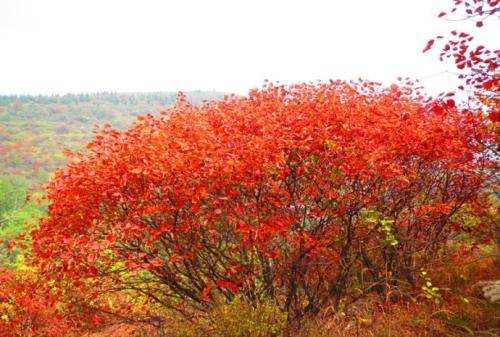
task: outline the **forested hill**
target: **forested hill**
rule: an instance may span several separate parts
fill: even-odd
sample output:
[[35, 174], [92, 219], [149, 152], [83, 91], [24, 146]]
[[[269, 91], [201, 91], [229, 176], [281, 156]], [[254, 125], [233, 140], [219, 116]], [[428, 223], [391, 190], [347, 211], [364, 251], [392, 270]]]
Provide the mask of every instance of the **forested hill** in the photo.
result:
[[[36, 180], [45, 180], [48, 174], [65, 161], [62, 150], [66, 148], [75, 149], [81, 148], [91, 136], [95, 124], [102, 124], [106, 122], [117, 128], [124, 128], [131, 124], [137, 115], [148, 113], [157, 113], [175, 101], [176, 97], [176, 92], [128, 93], [105, 93], [72, 94], [49, 96], [0, 96], [0, 171], [2, 175], [9, 174], [20, 174]], [[222, 96], [220, 92], [210, 91], [195, 91], [186, 93], [189, 100], [195, 103]]]
[[[28, 231], [32, 224], [36, 227], [36, 219], [44, 214], [46, 205], [33, 202], [41, 193], [41, 185], [47, 181], [54, 170], [65, 163], [64, 149], [82, 149], [91, 138], [96, 124], [101, 125], [107, 122], [114, 127], [122, 129], [130, 125], [138, 114], [157, 113], [173, 103], [178, 95], [174, 92], [154, 92], [152, 93], [114, 93], [70, 94], [58, 96], [0, 96], [0, 267], [16, 265], [22, 266], [22, 256], [19, 249], [9, 250], [7, 246], [9, 241], [23, 231]], [[223, 96], [220, 92], [194, 91], [186, 93], [187, 99], [194, 103]], [[34, 196], [33, 200], [28, 202], [24, 200], [28, 193]]]

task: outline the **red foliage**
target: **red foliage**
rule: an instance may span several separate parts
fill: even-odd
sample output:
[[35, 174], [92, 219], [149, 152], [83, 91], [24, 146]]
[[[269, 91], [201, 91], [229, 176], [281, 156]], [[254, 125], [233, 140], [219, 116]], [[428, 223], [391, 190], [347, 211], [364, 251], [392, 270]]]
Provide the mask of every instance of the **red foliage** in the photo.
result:
[[[459, 78], [462, 79], [465, 85], [458, 87], [463, 90], [467, 86], [473, 89], [477, 98], [492, 110], [493, 115], [498, 114], [498, 92], [500, 84], [500, 79], [498, 73], [498, 62], [500, 58], [500, 50], [491, 50], [482, 45], [473, 46], [472, 42], [475, 38], [471, 33], [452, 30], [448, 41], [441, 44], [440, 60], [452, 59], [459, 73]], [[472, 0], [468, 1], [460, 0], [453, 0], [453, 7], [447, 12], [441, 12], [437, 16], [446, 20], [450, 19], [454, 21], [465, 20], [470, 21], [474, 21], [476, 27], [481, 28], [488, 19], [495, 18], [500, 11], [500, 1], [496, 0]], [[424, 52], [430, 49], [433, 45], [428, 43], [425, 48]], [[437, 39], [443, 39], [443, 36], [438, 36]]]
[[[49, 215], [33, 235], [33, 248], [44, 271], [57, 279], [70, 279], [77, 286], [90, 281], [100, 291], [116, 282], [122, 289], [135, 290], [160, 304], [180, 310], [189, 307], [205, 309], [212, 294], [222, 294], [230, 299], [237, 290], [252, 300], [265, 294], [281, 299], [284, 308], [294, 313], [313, 312], [332, 299], [338, 300], [345, 294], [347, 279], [354, 277], [354, 266], [361, 264], [371, 273], [364, 278], [380, 285], [384, 277], [412, 279], [412, 274], [448, 237], [453, 228], [451, 219], [465, 204], [474, 201], [496, 168], [494, 158], [485, 154], [485, 145], [494, 139], [482, 114], [458, 109], [452, 102], [426, 101], [407, 87], [386, 89], [368, 82], [349, 84], [338, 81], [326, 84], [282, 86], [267, 85], [264, 89], [251, 91], [248, 97], [230, 97], [198, 107], [186, 103], [182, 98], [160, 117], [142, 116], [130, 130], [122, 132], [105, 127], [88, 146], [88, 153], [73, 153], [70, 165], [58, 171], [48, 186]], [[393, 229], [385, 228], [388, 221]]]
[[62, 306], [57, 300], [58, 296], [42, 281], [38, 279], [32, 274], [28, 272], [15, 272], [3, 269], [0, 269], [0, 337], [53, 337], [76, 336], [77, 329], [73, 322], [67, 318]]

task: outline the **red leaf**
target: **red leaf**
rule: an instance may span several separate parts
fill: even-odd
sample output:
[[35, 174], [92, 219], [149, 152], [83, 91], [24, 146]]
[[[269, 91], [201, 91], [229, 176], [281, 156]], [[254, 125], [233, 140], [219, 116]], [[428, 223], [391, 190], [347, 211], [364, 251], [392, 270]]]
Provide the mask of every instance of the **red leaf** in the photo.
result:
[[483, 84], [483, 88], [487, 90], [488, 90], [492, 89], [495, 84], [496, 80], [494, 79], [488, 81], [484, 83]]
[[446, 15], [446, 12], [442, 11], [444, 12], [439, 13], [438, 18], [440, 18]]
[[100, 319], [98, 315], [96, 314], [94, 314], [92, 318], [92, 324], [95, 326], [99, 325], [100, 321]]
[[431, 47], [432, 47], [434, 43], [434, 39], [432, 39], [428, 41], [425, 47], [422, 52], [424, 53], [431, 49]]
[[163, 266], [163, 262], [162, 260], [158, 258], [156, 258], [152, 259], [149, 263], [151, 264], [151, 266], [155, 267], [159, 267]]
[[431, 109], [432, 112], [437, 115], [442, 115], [444, 111], [444, 110], [442, 106], [438, 104], [435, 104]]
[[216, 281], [217, 286], [218, 286], [221, 288], [227, 289], [231, 291], [234, 294], [236, 294], [238, 290], [238, 286], [233, 282], [219, 279], [219, 280]]
[[500, 112], [496, 111], [494, 111], [490, 113], [488, 117], [489, 117], [489, 119], [493, 122], [500, 122]]
[[211, 292], [212, 286], [208, 283], [204, 288], [202, 292], [201, 298], [206, 301], [210, 300], [211, 296]]

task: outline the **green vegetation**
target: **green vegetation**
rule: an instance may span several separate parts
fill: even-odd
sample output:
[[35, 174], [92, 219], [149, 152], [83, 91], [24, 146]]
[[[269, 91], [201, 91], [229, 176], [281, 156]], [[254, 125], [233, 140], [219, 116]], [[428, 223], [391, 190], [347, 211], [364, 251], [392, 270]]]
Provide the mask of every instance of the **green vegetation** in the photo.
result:
[[0, 249], [0, 265], [12, 267], [21, 267], [23, 259], [18, 246], [13, 249], [7, 249], [11, 240], [21, 234], [27, 227], [32, 225], [35, 219], [44, 214], [44, 207], [33, 202], [26, 202], [25, 199], [31, 182], [26, 178], [20, 175], [7, 175], [0, 178]]

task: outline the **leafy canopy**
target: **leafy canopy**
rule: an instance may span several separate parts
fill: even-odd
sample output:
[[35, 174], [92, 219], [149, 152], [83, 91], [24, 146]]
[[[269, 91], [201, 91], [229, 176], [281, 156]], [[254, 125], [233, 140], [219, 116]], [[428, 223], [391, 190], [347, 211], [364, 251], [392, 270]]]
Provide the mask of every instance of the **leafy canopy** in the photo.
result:
[[105, 127], [88, 146], [88, 152], [71, 154], [69, 166], [56, 172], [48, 186], [49, 214], [34, 234], [34, 251], [44, 271], [59, 279], [73, 280], [77, 286], [90, 282], [100, 292], [123, 289], [136, 291], [161, 305], [186, 312], [193, 309], [207, 310], [213, 297], [223, 296], [230, 300], [239, 291], [252, 301], [264, 297], [276, 298], [292, 316], [316, 311], [333, 301], [339, 302], [346, 294], [349, 282], [360, 276], [354, 272], [361, 266], [370, 272], [363, 277], [362, 291], [381, 290], [382, 285], [402, 279], [413, 282], [415, 273], [443, 246], [451, 233], [461, 231], [457, 216], [481, 211], [480, 193], [494, 173], [496, 162], [485, 146], [495, 140], [489, 129], [489, 121], [478, 111], [458, 109], [452, 99], [444, 102], [426, 99], [409, 85], [385, 87], [370, 82], [350, 83], [332, 81], [327, 83], [280, 86], [269, 84], [245, 97], [231, 96], [196, 107], [186, 102], [183, 96], [159, 117], [141, 116], [130, 130], [120, 131]]

